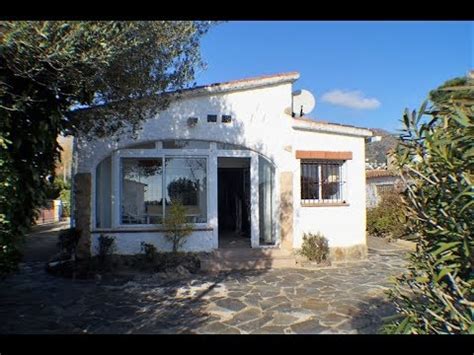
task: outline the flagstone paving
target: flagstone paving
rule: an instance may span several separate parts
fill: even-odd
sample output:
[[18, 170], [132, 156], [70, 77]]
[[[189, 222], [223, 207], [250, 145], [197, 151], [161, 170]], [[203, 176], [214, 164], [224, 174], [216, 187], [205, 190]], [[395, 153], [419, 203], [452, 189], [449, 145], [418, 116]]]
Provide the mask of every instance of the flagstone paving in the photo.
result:
[[140, 274], [97, 280], [73, 280], [60, 278], [47, 274], [44, 270], [44, 262], [30, 262], [21, 264], [20, 271], [0, 282], [0, 334], [23, 333], [118, 333], [122, 334], [143, 333], [220, 333], [224, 334], [279, 333], [283, 334], [300, 333], [378, 333], [383, 318], [394, 313], [394, 308], [386, 299], [383, 292], [390, 286], [389, 278], [404, 271], [405, 260], [403, 252], [386, 255], [370, 252], [367, 261], [353, 262], [316, 270], [298, 269], [279, 269], [263, 271], [221, 273], [217, 275], [196, 275], [170, 280], [158, 275]]

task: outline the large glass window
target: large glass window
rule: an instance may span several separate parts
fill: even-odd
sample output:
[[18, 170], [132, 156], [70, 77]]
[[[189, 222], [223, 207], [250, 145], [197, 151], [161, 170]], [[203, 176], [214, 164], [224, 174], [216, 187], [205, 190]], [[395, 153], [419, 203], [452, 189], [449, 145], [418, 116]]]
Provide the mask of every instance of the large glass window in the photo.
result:
[[122, 185], [121, 202], [122, 224], [157, 224], [162, 223], [163, 217], [163, 195], [162, 190], [163, 174], [162, 159], [148, 159], [124, 158], [122, 161]]
[[189, 223], [205, 223], [207, 219], [207, 179], [206, 158], [180, 158], [165, 158], [163, 164], [163, 158], [123, 158], [121, 165], [121, 224], [161, 224], [166, 216], [166, 207], [174, 200], [181, 202], [186, 208]]
[[301, 160], [301, 200], [302, 204], [329, 203], [345, 203], [342, 192], [344, 182], [342, 178], [342, 168], [344, 161], [329, 161], [307, 160]]
[[207, 203], [206, 158], [165, 158], [166, 190], [166, 204], [169, 204], [172, 200], [176, 200], [182, 203], [186, 209], [189, 222], [196, 223], [202, 223], [206, 222], [207, 216]]

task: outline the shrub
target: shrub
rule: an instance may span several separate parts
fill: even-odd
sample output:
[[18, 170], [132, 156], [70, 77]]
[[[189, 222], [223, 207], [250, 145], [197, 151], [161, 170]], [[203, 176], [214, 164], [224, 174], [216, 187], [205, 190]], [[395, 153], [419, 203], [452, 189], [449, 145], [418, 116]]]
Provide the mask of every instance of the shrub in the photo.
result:
[[70, 188], [66, 188], [62, 190], [60, 194], [60, 198], [62, 202], [62, 216], [60, 217], [70, 217], [70, 198], [71, 190]]
[[390, 239], [397, 239], [406, 235], [406, 219], [402, 201], [400, 194], [395, 191], [388, 191], [381, 193], [381, 200], [378, 206], [367, 210], [367, 231], [369, 235], [377, 237], [386, 237]]
[[103, 265], [107, 260], [109, 256], [113, 254], [115, 247], [114, 242], [115, 244], [115, 238], [101, 234], [98, 239], [97, 256], [100, 264]]
[[[418, 114], [406, 112], [403, 118], [405, 127], [396, 154], [396, 164], [405, 171], [408, 184], [404, 196], [409, 232], [416, 236], [417, 250], [410, 255], [408, 267], [408, 271], [396, 279], [395, 288], [389, 292], [390, 298], [396, 305], [400, 318], [385, 326], [385, 332], [394, 333], [428, 334], [449, 333], [474, 333], [473, 311], [474, 307], [474, 283], [473, 262], [474, 240], [473, 236], [474, 224], [474, 194], [472, 182], [473, 172], [473, 155], [472, 142], [474, 138], [474, 125], [472, 112], [468, 108], [451, 104], [426, 113], [426, 102], [421, 108]], [[423, 114], [429, 114], [431, 119], [425, 120]]]
[[76, 249], [81, 235], [80, 231], [75, 228], [71, 228], [59, 232], [58, 243], [57, 243], [61, 253], [76, 261]]
[[143, 242], [141, 244], [141, 249], [144, 254], [145, 258], [146, 261], [151, 263], [155, 261], [157, 255], [157, 251], [156, 247], [152, 244], [151, 244]]
[[2, 278], [11, 272], [17, 270], [17, 266], [21, 259], [22, 255], [19, 249], [8, 243], [4, 243], [0, 240], [0, 278]]
[[316, 235], [309, 233], [305, 233], [303, 237], [303, 241], [301, 251], [300, 249], [299, 254], [305, 257], [310, 261], [314, 261], [320, 263], [328, 259], [329, 253], [328, 241], [323, 235], [318, 232]]
[[165, 235], [168, 240], [172, 243], [173, 247], [173, 252], [176, 253], [185, 243], [186, 239], [192, 232], [191, 225], [187, 223], [186, 210], [182, 203], [177, 200], [173, 200], [168, 208], [164, 221], [164, 226], [167, 231]]

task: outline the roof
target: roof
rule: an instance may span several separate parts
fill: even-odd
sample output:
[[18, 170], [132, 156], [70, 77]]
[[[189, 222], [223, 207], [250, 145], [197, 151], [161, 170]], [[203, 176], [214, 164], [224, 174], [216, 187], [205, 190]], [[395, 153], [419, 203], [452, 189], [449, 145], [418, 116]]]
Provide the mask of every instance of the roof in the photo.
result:
[[296, 81], [300, 76], [299, 72], [294, 71], [292, 72], [280, 73], [268, 75], [264, 75], [223, 82], [204, 85], [186, 89], [178, 90], [168, 93], [170, 94], [174, 93], [178, 94], [193, 95], [228, 92], [255, 88]]
[[371, 179], [369, 178], [388, 177], [395, 177], [399, 175], [395, 172], [390, 170], [386, 170], [378, 169], [376, 170], [366, 170], [366, 178]]
[[315, 120], [308, 117], [296, 117], [292, 119], [294, 120], [293, 128], [300, 130], [319, 131], [329, 133], [343, 134], [356, 136], [369, 137], [374, 136], [371, 130], [367, 128], [358, 127], [349, 125], [344, 125], [335, 123], [331, 123], [326, 121]]

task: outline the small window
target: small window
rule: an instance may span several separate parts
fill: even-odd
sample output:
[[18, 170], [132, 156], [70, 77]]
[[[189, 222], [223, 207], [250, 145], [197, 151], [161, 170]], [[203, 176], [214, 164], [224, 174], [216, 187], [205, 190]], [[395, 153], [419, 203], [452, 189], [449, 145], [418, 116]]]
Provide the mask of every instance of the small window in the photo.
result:
[[225, 123], [230, 123], [231, 121], [231, 115], [222, 115], [222, 122]]
[[342, 178], [342, 169], [344, 161], [333, 161], [325, 160], [321, 161], [317, 160], [301, 160], [301, 204], [306, 205], [332, 203], [345, 203], [343, 192], [343, 188], [344, 182]]
[[207, 122], [209, 122], [213, 123], [217, 122], [217, 115], [207, 115]]
[[155, 142], [149, 142], [147, 143], [142, 143], [131, 146], [126, 148], [127, 149], [156, 149]]
[[217, 145], [217, 149], [222, 150], [246, 150], [246, 148], [242, 146], [237, 145], [228, 143], [224, 143], [218, 142]]
[[190, 140], [167, 140], [163, 141], [163, 149], [209, 149], [210, 145], [209, 142], [204, 141]]

